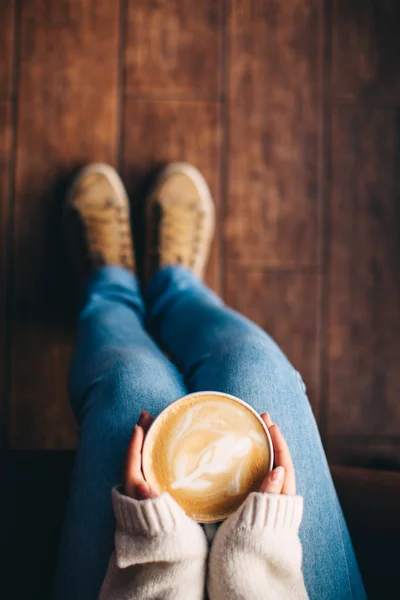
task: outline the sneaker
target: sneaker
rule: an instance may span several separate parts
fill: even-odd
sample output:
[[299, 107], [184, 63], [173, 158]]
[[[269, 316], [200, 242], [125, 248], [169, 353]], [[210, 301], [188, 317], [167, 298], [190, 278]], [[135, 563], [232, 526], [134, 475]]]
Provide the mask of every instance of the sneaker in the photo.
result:
[[146, 244], [144, 277], [146, 284], [159, 268], [169, 265], [179, 265], [190, 269], [200, 277], [203, 276], [209, 254], [215, 227], [215, 209], [209, 188], [202, 174], [193, 165], [178, 162], [167, 165], [160, 174], [152, 191], [147, 199], [146, 210]]
[[69, 242], [74, 260], [83, 280], [87, 278], [94, 270], [107, 265], [119, 265], [134, 272], [135, 266], [130, 220], [129, 200], [123, 184], [118, 174], [110, 165], [95, 163], [87, 166], [81, 171], [73, 182], [69, 191], [65, 215]]

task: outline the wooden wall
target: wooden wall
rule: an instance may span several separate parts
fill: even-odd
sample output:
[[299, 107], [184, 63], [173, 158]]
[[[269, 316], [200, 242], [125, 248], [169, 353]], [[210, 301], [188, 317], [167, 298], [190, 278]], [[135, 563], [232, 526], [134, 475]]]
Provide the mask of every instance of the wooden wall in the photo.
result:
[[155, 167], [168, 160], [189, 160], [203, 170], [210, 184], [218, 209], [218, 228], [207, 281], [230, 303], [271, 332], [303, 375], [331, 462], [359, 464], [400, 463], [400, 206], [399, 202], [400, 4], [395, 0], [204, 0], [200, 3], [189, 0], [18, 0], [0, 3], [0, 257], [0, 366], [4, 445], [14, 449], [67, 449], [76, 445], [76, 428], [69, 409], [65, 383], [73, 340], [73, 290], [60, 236], [60, 211], [64, 189], [74, 169], [89, 161], [106, 161], [119, 168], [131, 194], [135, 216], [140, 217], [144, 183]]

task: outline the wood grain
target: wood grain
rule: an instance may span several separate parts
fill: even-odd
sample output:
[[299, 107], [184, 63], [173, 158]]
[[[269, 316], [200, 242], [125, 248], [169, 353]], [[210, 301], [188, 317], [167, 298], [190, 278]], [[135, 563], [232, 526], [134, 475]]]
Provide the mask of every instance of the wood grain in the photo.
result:
[[12, 446], [18, 448], [68, 448], [75, 444], [75, 425], [70, 412], [66, 391], [66, 380], [71, 350], [71, 324], [66, 318], [74, 299], [63, 256], [60, 215], [63, 201], [63, 184], [74, 168], [92, 160], [116, 163], [118, 49], [119, 45], [119, 22], [118, 3], [111, 3], [106, 0], [65, 0], [54, 3], [47, 0], [34, 0], [22, 4], [21, 22], [18, 115], [18, 134], [14, 238], [15, 268], [13, 294], [14, 306], [13, 327], [11, 432]]
[[333, 0], [332, 5], [332, 92], [335, 101], [355, 104], [360, 102], [383, 106], [398, 106], [400, 99], [400, 74], [398, 60], [400, 53], [400, 38], [399, 34], [400, 14], [400, 5], [398, 0], [351, 0]]
[[317, 324], [318, 314], [318, 275], [315, 271], [305, 272], [288, 272], [235, 269], [230, 267], [227, 271], [226, 284], [226, 297], [227, 303], [253, 320], [270, 334], [289, 358], [295, 368], [300, 372], [307, 387], [307, 394], [317, 418], [319, 411], [319, 350]]
[[220, 290], [220, 233], [218, 225], [220, 221], [219, 213], [220, 201], [220, 153], [221, 137], [220, 114], [219, 106], [214, 103], [172, 101], [154, 101], [127, 99], [125, 105], [123, 167], [125, 180], [131, 193], [133, 203], [137, 237], [140, 238], [141, 221], [143, 214], [143, 205], [146, 195], [141, 184], [161, 166], [171, 161], [187, 161], [192, 163], [202, 171], [210, 187], [217, 209], [217, 228], [206, 279], [207, 283], [216, 290]]
[[12, 81], [13, 77], [14, 43], [14, 16], [15, 4], [14, 0], [8, 0], [0, 3], [0, 98], [9, 97], [13, 92], [13, 86]]
[[330, 221], [329, 310], [329, 434], [396, 435], [400, 434], [400, 372], [399, 367], [400, 345], [400, 241], [399, 186], [398, 182], [399, 162], [398, 111], [360, 110], [349, 108], [335, 109], [331, 125], [332, 146]]
[[230, 61], [228, 122], [229, 120], [227, 217], [226, 221], [227, 259], [245, 266], [272, 267], [280, 266], [313, 265], [317, 263], [319, 193], [318, 189], [320, 98], [319, 62], [321, 57], [320, 4], [319, 0], [296, 0], [289, 2], [232, 0], [230, 21]]
[[189, 0], [170, 0], [166, 2], [162, 0], [132, 0], [128, 2], [126, 46], [126, 87], [129, 93], [141, 96], [216, 100], [219, 95], [219, 62], [222, 0], [204, 0], [200, 3]]
[[8, 305], [7, 300], [8, 296], [7, 292], [9, 256], [9, 237], [10, 233], [9, 224], [11, 209], [11, 186], [12, 138], [13, 134], [12, 127], [12, 104], [8, 101], [0, 101], [0, 291], [0, 407], [0, 446], [5, 445], [8, 437], [7, 427], [8, 423], [7, 415], [8, 409], [8, 392], [6, 384], [6, 380], [10, 366], [7, 344], [9, 330]]

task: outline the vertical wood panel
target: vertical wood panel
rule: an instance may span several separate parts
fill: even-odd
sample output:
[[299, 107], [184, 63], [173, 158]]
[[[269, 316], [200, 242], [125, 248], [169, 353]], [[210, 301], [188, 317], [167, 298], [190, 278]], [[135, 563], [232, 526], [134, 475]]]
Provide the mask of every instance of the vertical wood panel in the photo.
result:
[[334, 111], [332, 123], [332, 190], [330, 214], [331, 225], [329, 293], [329, 434], [396, 435], [400, 434], [400, 371], [399, 367], [400, 345], [400, 219], [398, 174], [399, 170], [399, 116], [397, 111], [365, 110], [349, 108], [339, 108]]
[[152, 0], [131, 0], [128, 4], [128, 14], [126, 60], [126, 89], [134, 95], [179, 97], [194, 99], [214, 99], [218, 98], [220, 30], [222, 1], [218, 0], [203, 0], [197, 3], [190, 0]]
[[20, 48], [17, 155], [14, 246], [15, 260], [14, 288], [13, 347], [11, 434], [13, 447], [46, 448], [63, 448], [72, 446], [75, 441], [75, 426], [70, 412], [66, 391], [66, 382], [71, 346], [71, 324], [66, 322], [65, 315], [74, 300], [61, 249], [62, 233], [59, 217], [63, 200], [61, 181], [75, 167], [94, 159], [116, 163], [118, 53], [119, 45], [119, 14], [118, 3], [105, 0], [65, 0], [58, 2], [47, 0], [33, 0], [22, 4]]
[[229, 268], [227, 272], [227, 288], [226, 297], [227, 303], [253, 320], [270, 334], [280, 346], [294, 366], [301, 373], [307, 388], [307, 393], [317, 418], [319, 409], [319, 354], [317, 324], [317, 297], [318, 275], [314, 272], [264, 272], [257, 270], [234, 269]]
[[219, 227], [220, 157], [220, 115], [219, 106], [213, 103], [170, 101], [154, 101], [127, 99], [125, 104], [124, 143], [124, 174], [130, 188], [134, 205], [139, 220], [143, 213], [138, 205], [143, 204], [144, 196], [137, 193], [137, 185], [146, 173], [170, 161], [190, 161], [202, 171], [210, 187], [217, 209], [217, 229], [207, 275], [207, 281], [214, 289], [219, 290], [220, 276], [219, 249], [220, 242]]
[[232, 0], [230, 20], [229, 133], [229, 172], [226, 230], [229, 260], [238, 262], [243, 265], [275, 266], [315, 265], [317, 261], [319, 138], [320, 112], [320, 79], [321, 41], [320, 20], [321, 2], [317, 0], [296, 0], [289, 2]]
[[14, 14], [15, 4], [14, 0], [8, 0], [0, 2], [0, 97], [6, 97], [12, 95], [12, 77], [14, 41]]
[[384, 105], [398, 105], [400, 101], [400, 72], [399, 68], [400, 40], [399, 32], [400, 22], [400, 3], [396, 0], [333, 0], [332, 30], [333, 88], [333, 95], [337, 100], [354, 103], [361, 101]]

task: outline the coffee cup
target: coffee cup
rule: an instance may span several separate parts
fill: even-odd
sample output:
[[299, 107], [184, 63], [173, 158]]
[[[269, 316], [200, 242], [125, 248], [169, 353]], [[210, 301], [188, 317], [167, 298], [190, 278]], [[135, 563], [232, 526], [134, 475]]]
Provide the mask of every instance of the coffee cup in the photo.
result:
[[150, 486], [158, 494], [168, 492], [191, 518], [201, 523], [210, 523], [222, 521], [235, 511], [251, 491], [258, 491], [263, 480], [273, 466], [273, 447], [268, 429], [256, 411], [241, 399], [221, 392], [206, 391], [190, 394], [172, 403], [161, 412], [148, 431], [143, 448], [142, 459], [144, 475]]

